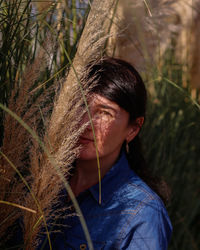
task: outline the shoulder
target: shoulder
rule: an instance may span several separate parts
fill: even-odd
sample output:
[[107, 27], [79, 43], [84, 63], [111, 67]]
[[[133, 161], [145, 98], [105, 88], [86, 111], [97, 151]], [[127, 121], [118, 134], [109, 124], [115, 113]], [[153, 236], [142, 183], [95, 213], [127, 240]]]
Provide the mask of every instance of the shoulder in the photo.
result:
[[120, 203], [124, 203], [128, 206], [134, 207], [134, 209], [138, 211], [139, 210], [143, 207], [150, 203], [154, 204], [155, 205], [160, 208], [164, 207], [164, 205], [162, 201], [158, 195], [138, 176], [136, 175], [134, 171], [130, 170], [129, 171], [129, 172], [126, 177], [126, 178], [120, 180], [120, 184], [116, 186], [115, 190], [113, 192], [112, 197], [112, 201], [118, 201], [120, 205]]
[[122, 239], [117, 243], [119, 244], [118, 248], [121, 249], [150, 249], [166, 249], [171, 236], [172, 228], [170, 220], [166, 209], [162, 201], [154, 191], [136, 175], [135, 176], [134, 171], [131, 177], [130, 177], [128, 182], [120, 187], [113, 195], [113, 201], [119, 205], [122, 209], [123, 214], [127, 215], [122, 219], [126, 221], [121, 229], [119, 233], [119, 239]]

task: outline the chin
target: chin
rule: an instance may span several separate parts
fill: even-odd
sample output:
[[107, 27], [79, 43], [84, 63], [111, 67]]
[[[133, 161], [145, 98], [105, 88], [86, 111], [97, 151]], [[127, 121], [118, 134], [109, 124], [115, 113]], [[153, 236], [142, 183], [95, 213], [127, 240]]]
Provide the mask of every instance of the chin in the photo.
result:
[[96, 150], [86, 150], [82, 149], [80, 153], [79, 158], [81, 160], [93, 160], [97, 158], [96, 154]]

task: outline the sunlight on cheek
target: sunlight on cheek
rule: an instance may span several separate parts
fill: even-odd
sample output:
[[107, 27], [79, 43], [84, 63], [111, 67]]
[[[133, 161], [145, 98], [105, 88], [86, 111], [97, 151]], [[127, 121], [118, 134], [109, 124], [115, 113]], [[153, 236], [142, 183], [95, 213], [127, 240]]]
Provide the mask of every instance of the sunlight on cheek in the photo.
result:
[[111, 132], [112, 132], [113, 126], [113, 124], [116, 122], [111, 118], [109, 119], [105, 117], [100, 119], [99, 119], [94, 122], [95, 126], [95, 132], [100, 135], [104, 137], [108, 135], [110, 131]]
[[99, 124], [99, 126], [96, 132], [98, 145], [99, 150], [104, 147], [111, 142], [108, 141], [113, 138], [109, 138], [114, 136], [112, 136], [113, 132], [113, 127], [111, 122], [106, 122], [108, 123], [103, 123]]

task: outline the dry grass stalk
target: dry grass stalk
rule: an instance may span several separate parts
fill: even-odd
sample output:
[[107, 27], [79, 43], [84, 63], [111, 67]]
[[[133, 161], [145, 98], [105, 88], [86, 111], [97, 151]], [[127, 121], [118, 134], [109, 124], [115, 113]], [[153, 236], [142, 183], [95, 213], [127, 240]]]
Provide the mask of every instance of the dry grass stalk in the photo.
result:
[[[47, 60], [47, 56], [45, 50], [41, 49], [38, 54], [35, 60], [32, 64], [27, 66], [22, 82], [19, 89], [14, 89], [11, 95], [8, 108], [18, 115], [20, 117], [31, 127], [36, 123], [37, 119], [39, 119], [39, 112], [36, 112], [36, 107], [38, 103], [31, 103], [30, 100], [33, 97], [29, 94], [29, 90], [39, 76], [42, 70], [46, 65]], [[27, 158], [27, 154], [31, 146], [31, 135], [13, 118], [9, 115], [6, 115], [4, 122], [4, 134], [3, 145], [1, 150], [15, 166], [20, 172], [28, 171], [29, 159]], [[14, 202], [18, 204], [24, 204], [24, 191], [25, 193], [24, 185], [14, 169], [10, 165], [2, 156], [0, 160], [1, 172], [1, 184], [0, 199], [5, 201]], [[0, 235], [3, 235], [8, 227], [21, 215], [21, 210], [11, 206], [1, 205], [0, 219], [2, 222], [5, 218], [9, 218], [5, 223], [1, 225], [0, 230]], [[14, 216], [9, 216], [12, 214]]]

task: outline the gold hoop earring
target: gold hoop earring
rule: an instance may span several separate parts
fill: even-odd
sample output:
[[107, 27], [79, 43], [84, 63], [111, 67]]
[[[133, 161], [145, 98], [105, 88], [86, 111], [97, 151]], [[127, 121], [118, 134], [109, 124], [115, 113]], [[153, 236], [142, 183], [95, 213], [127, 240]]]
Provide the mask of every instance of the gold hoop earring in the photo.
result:
[[126, 153], [129, 154], [129, 145], [127, 141], [126, 144]]

